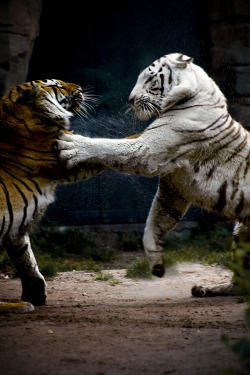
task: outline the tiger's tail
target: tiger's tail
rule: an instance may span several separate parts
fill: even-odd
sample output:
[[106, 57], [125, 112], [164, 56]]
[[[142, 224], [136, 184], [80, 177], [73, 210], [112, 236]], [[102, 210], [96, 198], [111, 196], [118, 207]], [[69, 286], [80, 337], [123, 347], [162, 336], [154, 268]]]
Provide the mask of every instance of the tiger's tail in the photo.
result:
[[31, 303], [27, 302], [10, 303], [8, 302], [0, 302], [0, 314], [7, 313], [25, 313], [30, 312], [34, 310], [34, 306]]

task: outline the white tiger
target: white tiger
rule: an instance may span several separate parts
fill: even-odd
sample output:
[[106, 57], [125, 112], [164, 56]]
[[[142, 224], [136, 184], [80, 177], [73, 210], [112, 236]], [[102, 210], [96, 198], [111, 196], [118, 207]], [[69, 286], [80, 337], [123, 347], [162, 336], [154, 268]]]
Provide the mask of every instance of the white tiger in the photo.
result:
[[[236, 239], [248, 240], [250, 236], [249, 226], [250, 204], [250, 147], [249, 132], [229, 116], [225, 97], [212, 79], [198, 66], [193, 63], [191, 58], [182, 54], [174, 53], [162, 57], [149, 66], [139, 75], [138, 80], [130, 95], [129, 100], [137, 116], [142, 119], [156, 118], [138, 138], [124, 139], [93, 139], [81, 136], [63, 134], [57, 146], [60, 151], [60, 156], [68, 169], [84, 162], [92, 162], [127, 173], [134, 173], [150, 177], [160, 175], [159, 186], [147, 220], [143, 238], [144, 247], [154, 275], [162, 277], [164, 273], [164, 266], [162, 248], [162, 240], [164, 235], [175, 227], [192, 203], [214, 212], [228, 217], [236, 222], [234, 233]], [[192, 291], [193, 295], [199, 296], [237, 293], [236, 284], [232, 283], [212, 288], [195, 286]]]

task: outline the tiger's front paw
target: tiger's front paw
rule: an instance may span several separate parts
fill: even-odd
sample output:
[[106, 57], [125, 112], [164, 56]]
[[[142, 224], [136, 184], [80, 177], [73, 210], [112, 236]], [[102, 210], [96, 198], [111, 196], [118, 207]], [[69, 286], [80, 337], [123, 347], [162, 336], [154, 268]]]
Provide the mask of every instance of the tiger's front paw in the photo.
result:
[[163, 255], [162, 251], [152, 251], [145, 249], [145, 252], [147, 257], [149, 261], [151, 271], [152, 275], [156, 276], [160, 278], [164, 276], [165, 272], [165, 267]]
[[47, 294], [46, 291], [46, 283], [43, 277], [40, 278], [36, 277], [32, 277], [28, 278], [21, 278], [23, 291], [22, 292], [22, 300], [25, 301], [29, 302], [35, 306], [45, 305], [46, 301]]
[[151, 271], [153, 275], [158, 277], [160, 278], [164, 276], [165, 272], [165, 268], [164, 264], [157, 264], [153, 266], [152, 271]]

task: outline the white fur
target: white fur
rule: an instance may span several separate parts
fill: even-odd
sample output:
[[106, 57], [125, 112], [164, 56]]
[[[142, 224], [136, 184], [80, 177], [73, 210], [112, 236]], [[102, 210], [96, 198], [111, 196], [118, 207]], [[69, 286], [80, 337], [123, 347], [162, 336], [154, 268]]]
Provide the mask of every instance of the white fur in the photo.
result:
[[176, 225], [191, 204], [195, 204], [226, 216], [241, 223], [250, 213], [250, 174], [247, 165], [249, 158], [250, 145], [249, 134], [240, 124], [233, 120], [228, 113], [226, 99], [214, 82], [200, 67], [192, 63], [189, 57], [178, 54], [167, 55], [156, 61], [139, 75], [138, 80], [129, 98], [134, 110], [138, 117], [146, 119], [156, 115], [155, 121], [136, 139], [94, 139], [63, 134], [58, 144], [61, 159], [69, 169], [82, 162], [94, 162], [109, 168], [113, 168], [129, 173], [135, 173], [150, 177], [160, 175], [159, 189], [147, 220], [144, 237], [144, 246], [152, 268], [161, 267], [163, 263], [161, 242], [162, 236]]

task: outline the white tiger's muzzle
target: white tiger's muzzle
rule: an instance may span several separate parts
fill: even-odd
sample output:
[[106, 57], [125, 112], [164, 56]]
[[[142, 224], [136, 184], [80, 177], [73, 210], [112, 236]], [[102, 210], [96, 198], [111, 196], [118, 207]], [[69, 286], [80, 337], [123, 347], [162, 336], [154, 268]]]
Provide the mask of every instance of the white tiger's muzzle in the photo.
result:
[[129, 97], [129, 102], [135, 113], [138, 118], [142, 120], [147, 120], [154, 116], [158, 116], [160, 112], [160, 108], [158, 104], [155, 100], [151, 99], [150, 97], [146, 95], [138, 96], [132, 93]]

